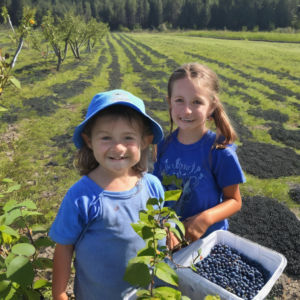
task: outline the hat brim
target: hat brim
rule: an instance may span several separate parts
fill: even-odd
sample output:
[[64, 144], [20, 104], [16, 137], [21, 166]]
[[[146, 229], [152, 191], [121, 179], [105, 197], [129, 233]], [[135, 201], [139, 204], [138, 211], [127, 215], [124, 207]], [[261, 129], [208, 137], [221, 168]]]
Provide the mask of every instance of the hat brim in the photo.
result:
[[139, 112], [144, 116], [151, 121], [151, 130], [153, 134], [153, 139], [152, 144], [157, 144], [162, 140], [164, 136], [163, 131], [160, 125], [154, 120], [146, 114], [143, 112], [136, 106], [129, 102], [121, 101], [119, 101], [105, 106], [99, 105], [99, 108], [95, 110], [93, 114], [92, 114], [87, 118], [79, 125], [76, 127], [73, 136], [73, 141], [77, 149], [81, 149], [84, 145], [84, 141], [81, 135], [84, 131], [84, 128], [88, 121], [101, 110], [107, 107], [115, 105], [122, 105], [130, 107]]

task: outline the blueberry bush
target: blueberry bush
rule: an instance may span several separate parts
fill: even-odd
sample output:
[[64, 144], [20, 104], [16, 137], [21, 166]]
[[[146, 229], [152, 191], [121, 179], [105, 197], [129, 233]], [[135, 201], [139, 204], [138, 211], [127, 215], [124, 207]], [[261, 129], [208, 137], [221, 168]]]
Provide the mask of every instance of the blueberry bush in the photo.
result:
[[[50, 282], [42, 277], [38, 271], [47, 268], [52, 268], [52, 260], [38, 257], [38, 248], [45, 246], [54, 246], [54, 242], [43, 234], [48, 232], [48, 229], [41, 226], [36, 226], [31, 229], [29, 225], [32, 217], [42, 215], [42, 214], [36, 211], [37, 207], [32, 201], [28, 200], [18, 203], [13, 199], [1, 205], [0, 220], [0, 270], [0, 299], [7, 300], [37, 300], [44, 299], [43, 293], [48, 291], [51, 286]], [[0, 198], [4, 198], [6, 194], [10, 193], [19, 189], [20, 185], [16, 184], [0, 194]], [[40, 237], [34, 240], [33, 236], [38, 233], [43, 233]], [[10, 179], [4, 179], [3, 183], [13, 182]]]
[[[147, 210], [140, 211], [140, 220], [136, 223], [132, 224], [133, 229], [142, 237], [146, 244], [145, 248], [141, 249], [134, 258], [129, 261], [125, 274], [123, 279], [129, 282], [131, 285], [139, 287], [137, 293], [138, 299], [167, 299], [186, 300], [190, 298], [181, 295], [181, 292], [168, 286], [154, 287], [154, 281], [156, 277], [170, 285], [178, 286], [178, 277], [176, 273], [164, 260], [168, 258], [172, 260], [171, 256], [172, 252], [167, 246], [159, 246], [158, 241], [167, 237], [166, 227], [175, 234], [179, 240], [184, 242], [185, 227], [179, 220], [175, 212], [170, 207], [162, 207], [163, 203], [163, 199], [149, 198], [147, 205]], [[177, 201], [181, 193], [180, 189], [179, 191], [169, 191], [165, 192], [165, 201]], [[176, 224], [178, 229], [172, 227], [170, 222]], [[149, 289], [142, 288], [149, 285]]]

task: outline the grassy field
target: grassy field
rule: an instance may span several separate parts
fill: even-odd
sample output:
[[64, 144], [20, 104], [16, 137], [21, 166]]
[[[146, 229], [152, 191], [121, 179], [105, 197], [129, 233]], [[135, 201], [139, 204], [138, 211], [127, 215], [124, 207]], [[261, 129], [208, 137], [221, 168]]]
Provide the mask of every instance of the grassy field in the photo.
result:
[[231, 39], [246, 40], [250, 40], [259, 41], [257, 40], [266, 41], [270, 41], [274, 42], [276, 41], [296, 43], [300, 43], [300, 32], [294, 33], [272, 32], [250, 32], [252, 31], [239, 32], [224, 30], [205, 30], [201, 31], [192, 31], [176, 32], [172, 33], [173, 35], [182, 36], [208, 37], [212, 38]]
[[[160, 34], [119, 34], [115, 33], [107, 36], [94, 48], [92, 53], [82, 53], [82, 61], [76, 61], [70, 51], [59, 72], [55, 70], [56, 64], [54, 56], [50, 57], [48, 65], [32, 50], [24, 48], [19, 57], [13, 73], [21, 82], [22, 90], [10, 86], [6, 90], [0, 104], [8, 108], [8, 112], [0, 114], [0, 179], [10, 178], [22, 185], [20, 191], [14, 193], [9, 197], [19, 200], [30, 199], [37, 203], [39, 210], [45, 214], [45, 218], [38, 217], [35, 222], [50, 224], [54, 219], [61, 201], [69, 187], [80, 178], [72, 165], [75, 149], [71, 140], [74, 127], [82, 121], [91, 98], [98, 92], [118, 88], [125, 89], [145, 100], [148, 112], [168, 131], [168, 113], [164, 97], [168, 78], [175, 67], [187, 62], [197, 61], [209, 66], [219, 75], [222, 91], [220, 98], [225, 105], [240, 137], [238, 143], [242, 149], [240, 153], [244, 163], [247, 182], [241, 186], [242, 196], [264, 195], [282, 201], [300, 217], [300, 204], [291, 199], [288, 191], [300, 185], [300, 174], [294, 161], [300, 163], [300, 117], [300, 67], [299, 44], [271, 43], [209, 39], [200, 39], [196, 37]], [[278, 155], [278, 169], [267, 169], [274, 167], [272, 163], [265, 167], [265, 172], [258, 176], [249, 165], [249, 160], [243, 158], [244, 150], [250, 144], [255, 146], [257, 141], [263, 143], [261, 149], [267, 160], [268, 149]], [[0, 36], [4, 52], [14, 53], [4, 32]], [[260, 167], [256, 160], [251, 164]], [[7, 186], [1, 185], [0, 190], [4, 190]], [[281, 150], [289, 154], [281, 155]]]

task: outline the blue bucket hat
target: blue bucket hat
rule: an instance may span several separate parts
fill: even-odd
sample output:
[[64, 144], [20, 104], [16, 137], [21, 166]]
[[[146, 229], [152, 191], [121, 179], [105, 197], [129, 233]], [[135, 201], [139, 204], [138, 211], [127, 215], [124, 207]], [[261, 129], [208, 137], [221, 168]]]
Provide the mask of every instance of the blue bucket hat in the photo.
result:
[[85, 120], [79, 125], [75, 129], [73, 137], [73, 141], [76, 147], [76, 148], [80, 149], [84, 145], [84, 141], [81, 135], [83, 132], [85, 126], [90, 119], [100, 111], [107, 107], [118, 104], [130, 107], [142, 114], [151, 121], [151, 129], [154, 137], [153, 138], [152, 144], [158, 144], [162, 140], [163, 136], [163, 132], [161, 126], [155, 121], [146, 114], [145, 110], [145, 106], [142, 100], [135, 96], [130, 93], [123, 90], [114, 90], [110, 91], [96, 94], [89, 105]]

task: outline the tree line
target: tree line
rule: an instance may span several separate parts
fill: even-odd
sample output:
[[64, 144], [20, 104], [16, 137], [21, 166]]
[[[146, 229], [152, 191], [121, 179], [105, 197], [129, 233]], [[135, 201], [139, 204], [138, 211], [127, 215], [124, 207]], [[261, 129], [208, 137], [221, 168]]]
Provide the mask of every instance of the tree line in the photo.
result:
[[18, 21], [21, 18], [23, 6], [28, 5], [36, 8], [36, 20], [39, 25], [49, 9], [55, 20], [61, 18], [68, 12], [72, 11], [75, 15], [79, 15], [87, 22], [92, 18], [108, 24], [111, 30], [116, 30], [122, 26], [131, 29], [155, 29], [161, 24], [167, 22], [168, 26], [174, 29], [219, 29], [240, 30], [244, 27], [251, 31], [256, 25], [261, 30], [270, 30], [279, 27], [289, 27], [300, 28], [300, 0], [49, 0], [0, 0], [0, 6], [5, 5], [8, 9], [13, 24], [18, 26]]

